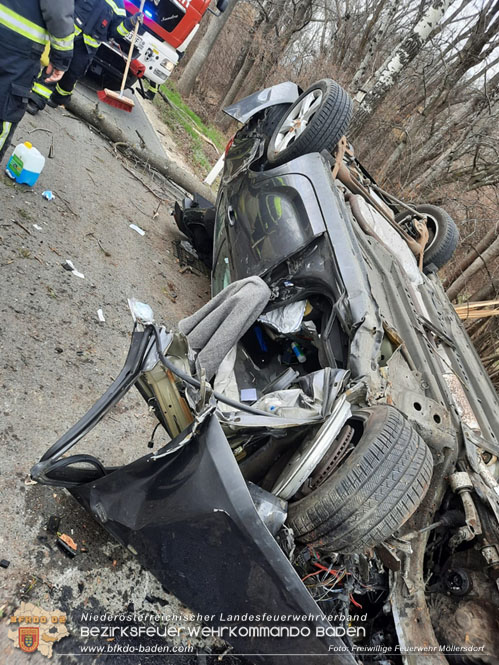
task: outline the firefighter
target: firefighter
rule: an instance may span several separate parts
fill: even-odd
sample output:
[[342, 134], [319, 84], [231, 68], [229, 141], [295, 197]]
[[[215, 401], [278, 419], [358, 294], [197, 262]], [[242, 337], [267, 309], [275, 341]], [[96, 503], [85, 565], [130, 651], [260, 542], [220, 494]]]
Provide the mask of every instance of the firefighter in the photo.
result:
[[149, 100], [153, 100], [159, 89], [159, 84], [151, 80], [145, 78], [143, 79], [144, 91], [143, 96]]
[[73, 58], [69, 68], [60, 81], [48, 84], [43, 79], [43, 73], [33, 86], [27, 111], [34, 115], [47, 104], [53, 108], [66, 103], [70, 99], [77, 81], [85, 75], [101, 43], [115, 36], [126, 36], [133, 29], [137, 22], [142, 22], [143, 14], [139, 12], [127, 18], [123, 0], [75, 0], [75, 34]]
[[0, 0], [0, 161], [8, 148], [15, 129], [25, 112], [30, 90], [40, 70], [40, 59], [47, 44], [50, 45], [49, 64], [46, 70], [47, 82], [54, 83], [61, 78], [69, 66], [72, 54], [74, 33], [73, 13], [74, 9], [74, 0]]

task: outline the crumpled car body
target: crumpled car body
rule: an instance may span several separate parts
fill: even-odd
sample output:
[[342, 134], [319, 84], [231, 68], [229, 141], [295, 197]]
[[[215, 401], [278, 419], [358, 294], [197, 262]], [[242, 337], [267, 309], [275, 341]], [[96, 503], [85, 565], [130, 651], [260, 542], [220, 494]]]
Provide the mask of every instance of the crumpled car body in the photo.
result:
[[[144, 333], [135, 332], [126, 368], [97, 406], [47, 452], [31, 473], [38, 482], [63, 485], [170, 590], [195, 611], [205, 612], [304, 615], [312, 634], [289, 642], [253, 637], [227, 636], [236, 649], [272, 663], [274, 653], [324, 654], [331, 663], [354, 663], [353, 646], [365, 648], [360, 662], [372, 662], [369, 650], [383, 645], [403, 652], [404, 663], [420, 662], [420, 646], [433, 648], [427, 662], [448, 662], [440, 645], [463, 646], [451, 625], [453, 615], [468, 623], [474, 643], [485, 643], [484, 663], [495, 648], [492, 626], [499, 574], [499, 464], [499, 400], [432, 266], [420, 269], [411, 238], [395, 229], [395, 204], [389, 196], [380, 195], [368, 173], [351, 157], [347, 159], [348, 173], [328, 151], [305, 154], [274, 168], [265, 163], [266, 139], [259, 125], [273, 105], [291, 104], [301, 91], [284, 84], [255, 95], [230, 109], [233, 116], [247, 123], [228, 149], [215, 211], [211, 211], [213, 246], [212, 292], [216, 298], [228, 285], [256, 276], [266, 284], [271, 295], [263, 311], [234, 343], [210, 385], [194, 362], [185, 338], [163, 333], [154, 337], [150, 322], [144, 322]], [[330, 532], [315, 523], [299, 532], [300, 527], [313, 513], [313, 497], [342, 473], [350, 481], [362, 466], [355, 457], [380, 409], [432, 454], [431, 466], [421, 464], [419, 480], [401, 472], [392, 493], [409, 484], [418, 496], [400, 520], [393, 517], [399, 505], [378, 516], [395, 525], [362, 547], [349, 547], [348, 538], [362, 520], [359, 496], [370, 502], [377, 491], [361, 478], [350, 503], [342, 485], [336, 498], [350, 514], [346, 537], [334, 538], [346, 520], [340, 520]], [[121, 469], [108, 469], [98, 460], [62, 457], [131, 385], [136, 385], [172, 438], [164, 448]], [[370, 631], [358, 642], [322, 634], [327, 614], [352, 613], [363, 601]], [[476, 606], [490, 604], [486, 619], [478, 616]], [[380, 436], [368, 448], [362, 464], [380, 444]], [[250, 410], [238, 402], [251, 391]], [[161, 360], [161, 353], [177, 365], [166, 366]], [[352, 166], [360, 184], [351, 185]], [[323, 521], [334, 521], [334, 507]], [[185, 377], [198, 381], [186, 388]]]

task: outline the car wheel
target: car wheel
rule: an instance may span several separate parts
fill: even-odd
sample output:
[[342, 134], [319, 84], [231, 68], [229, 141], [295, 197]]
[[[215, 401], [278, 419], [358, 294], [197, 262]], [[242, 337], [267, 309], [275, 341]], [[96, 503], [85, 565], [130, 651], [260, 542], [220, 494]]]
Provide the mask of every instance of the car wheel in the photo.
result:
[[269, 107], [264, 110], [260, 126], [261, 131], [270, 140], [277, 126], [287, 111], [290, 107], [290, 104], [279, 104]]
[[352, 115], [352, 100], [344, 89], [331, 79], [323, 79], [315, 83], [302, 94], [283, 116], [271, 136], [267, 150], [267, 157], [270, 164], [275, 166], [305, 154], [322, 151], [323, 149], [332, 150], [346, 131]]
[[289, 505], [288, 522], [298, 540], [305, 543], [314, 543], [337, 552], [361, 552], [378, 545], [396, 532], [414, 512], [422, 500], [429, 486], [432, 474], [433, 462], [429, 448], [415, 430], [395, 407], [380, 405], [357, 412], [348, 422], [357, 440], [352, 452], [331, 475], [327, 474], [328, 453], [321, 463], [322, 469], [313, 476], [318, 486], [303, 498]]
[[256, 131], [264, 137], [267, 145], [276, 127], [285, 113], [290, 108], [290, 104], [277, 104], [266, 108], [249, 119], [247, 123], [240, 128], [234, 138], [244, 138], [251, 135]]
[[[459, 240], [459, 231], [456, 224], [450, 215], [443, 209], [437, 206], [425, 204], [414, 207], [420, 213], [426, 215], [429, 234], [429, 238], [424, 252], [423, 265], [427, 266], [434, 264], [439, 270], [451, 259], [457, 247]], [[407, 217], [407, 211], [399, 214], [395, 216], [395, 221], [400, 221]]]

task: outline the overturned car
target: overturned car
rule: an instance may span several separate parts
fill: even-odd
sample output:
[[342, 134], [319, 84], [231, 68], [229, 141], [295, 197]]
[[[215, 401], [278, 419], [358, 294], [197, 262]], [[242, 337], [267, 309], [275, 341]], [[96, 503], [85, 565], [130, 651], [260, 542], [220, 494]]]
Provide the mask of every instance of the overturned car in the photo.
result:
[[[302, 93], [292, 82], [259, 92], [226, 110], [243, 124], [228, 148], [216, 206], [212, 209], [192, 200], [175, 214], [178, 226], [212, 266], [212, 300], [171, 333], [156, 324], [149, 307], [131, 302], [135, 325], [128, 357], [119, 377], [85, 416], [46, 452], [31, 474], [38, 482], [65, 487], [170, 590], [195, 611], [247, 618], [260, 628], [266, 623], [297, 628], [292, 640], [283, 640], [271, 631], [236, 631], [228, 637], [236, 652], [264, 662], [285, 662], [296, 654], [324, 654], [330, 663], [413, 662], [493, 662], [499, 652], [497, 625], [499, 562], [499, 407], [496, 394], [438, 279], [437, 271], [451, 256], [459, 239], [456, 226], [444, 210], [431, 205], [409, 206], [381, 189], [356, 158], [344, 135], [351, 115], [351, 100], [335, 82], [323, 79]], [[172, 439], [164, 446], [118, 469], [92, 456], [66, 454], [134, 384]]]

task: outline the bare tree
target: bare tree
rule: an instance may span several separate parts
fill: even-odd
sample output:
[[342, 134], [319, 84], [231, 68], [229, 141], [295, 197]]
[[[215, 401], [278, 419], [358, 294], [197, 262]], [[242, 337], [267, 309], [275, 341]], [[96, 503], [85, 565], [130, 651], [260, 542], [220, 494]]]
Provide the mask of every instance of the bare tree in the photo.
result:
[[177, 86], [180, 93], [185, 96], [190, 95], [194, 87], [195, 82], [227, 21], [236, 5], [237, 0], [230, 0], [226, 9], [220, 16], [212, 16], [205, 34], [192, 55], [179, 80]]
[[485, 251], [471, 263], [467, 269], [453, 282], [447, 290], [447, 295], [451, 300], [457, 297], [466, 285], [476, 274], [479, 270], [499, 256], [499, 237], [496, 237], [495, 239]]
[[368, 91], [362, 91], [358, 96], [359, 106], [356, 111], [349, 132], [350, 137], [355, 137], [395, 84], [402, 70], [413, 60], [442, 18], [453, 0], [435, 0], [414, 27], [410, 34], [406, 36], [379, 70], [374, 75], [372, 84], [368, 82]]

